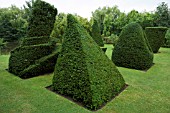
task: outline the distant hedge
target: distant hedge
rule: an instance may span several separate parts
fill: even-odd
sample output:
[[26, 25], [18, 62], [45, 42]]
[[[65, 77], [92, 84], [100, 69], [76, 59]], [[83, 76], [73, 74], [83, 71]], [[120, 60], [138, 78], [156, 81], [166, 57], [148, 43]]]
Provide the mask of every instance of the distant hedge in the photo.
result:
[[146, 36], [152, 49], [154, 53], [157, 53], [160, 47], [164, 44], [165, 40], [165, 36], [167, 29], [166, 27], [147, 27], [145, 28]]
[[45, 2], [40, 0], [36, 0], [32, 7], [31, 15], [30, 18], [28, 22], [28, 37], [46, 36], [50, 36], [51, 33], [54, 26], [55, 18], [57, 14], [57, 9], [53, 6], [48, 3]]
[[68, 14], [67, 19], [67, 25], [68, 25], [65, 33], [61, 51], [56, 64], [54, 73], [52, 86], [54, 90], [61, 94], [65, 95], [70, 96], [75, 100], [80, 101], [82, 101], [85, 106], [89, 109], [95, 109], [99, 108], [102, 104], [110, 100], [111, 98], [119, 93], [125, 85], [125, 82], [122, 76], [119, 72], [115, 66], [108, 58], [100, 48], [94, 41], [87, 32], [77, 21], [71, 14]]
[[91, 35], [95, 42], [100, 46], [104, 46], [104, 45], [100, 32], [100, 28], [99, 28], [97, 20], [94, 19], [92, 27], [92, 30]]
[[124, 28], [121, 33], [119, 37], [119, 39], [116, 45], [113, 50], [112, 55], [112, 61], [118, 66], [119, 66], [136, 69], [140, 70], [144, 70], [149, 68], [152, 66], [153, 62], [153, 56], [152, 49], [148, 46], [150, 46], [148, 42], [147, 43], [147, 38], [146, 38], [141, 26], [139, 24], [135, 23], [131, 23], [124, 27]]

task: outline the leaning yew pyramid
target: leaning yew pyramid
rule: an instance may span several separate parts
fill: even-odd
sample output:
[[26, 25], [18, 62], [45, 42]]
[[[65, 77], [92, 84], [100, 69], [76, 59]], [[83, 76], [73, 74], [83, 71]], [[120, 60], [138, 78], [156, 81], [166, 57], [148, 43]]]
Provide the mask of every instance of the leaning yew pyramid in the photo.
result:
[[42, 74], [53, 72], [56, 62], [58, 55], [58, 51], [55, 51], [56, 49], [55, 43], [52, 41], [50, 41], [50, 34], [53, 28], [54, 23], [55, 21], [55, 17], [57, 13], [57, 9], [45, 2], [40, 0], [36, 0], [32, 7], [32, 9], [29, 21], [28, 33], [28, 37], [24, 39], [20, 47], [16, 48], [15, 50], [11, 51], [11, 55], [9, 59], [9, 66], [8, 71], [22, 78], [28, 78]]
[[115, 66], [108, 58], [87, 32], [77, 21], [71, 14], [68, 14], [67, 19], [67, 27], [66, 31], [64, 35], [64, 39], [61, 51], [56, 64], [54, 74], [52, 86], [54, 90], [61, 94], [65, 95], [70, 96], [75, 100], [80, 101], [82, 101], [85, 106], [90, 109], [96, 109], [116, 95], [120, 92], [125, 85], [125, 82], [122, 76], [119, 72]]
[[131, 23], [126, 26], [125, 26], [120, 35], [118, 42], [114, 48], [112, 54], [112, 60], [115, 64], [115, 65], [123, 67], [131, 68], [141, 70], [145, 70], [151, 67], [153, 63], [153, 54], [152, 50], [144, 33], [142, 28], [139, 24], [135, 23]]

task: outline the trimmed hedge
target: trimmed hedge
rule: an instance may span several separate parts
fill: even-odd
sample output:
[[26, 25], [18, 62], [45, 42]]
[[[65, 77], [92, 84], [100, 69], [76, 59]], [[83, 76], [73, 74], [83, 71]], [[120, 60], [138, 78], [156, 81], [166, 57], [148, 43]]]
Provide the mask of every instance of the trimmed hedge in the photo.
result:
[[49, 36], [42, 36], [40, 37], [34, 37], [26, 38], [22, 41], [21, 46], [25, 46], [36, 45], [41, 44], [48, 43], [50, 38]]
[[71, 14], [68, 14], [67, 19], [67, 25], [68, 25], [65, 33], [61, 51], [56, 63], [53, 79], [52, 86], [54, 91], [56, 91], [61, 94], [65, 95], [70, 96], [75, 100], [80, 101], [82, 101], [85, 106], [89, 109], [95, 109], [99, 108], [102, 104], [110, 100], [111, 98], [119, 93], [125, 85], [125, 82], [122, 76], [119, 72], [116, 67], [108, 58], [87, 32], [77, 21]]
[[100, 32], [100, 28], [99, 28], [97, 20], [94, 19], [92, 27], [92, 30], [91, 35], [95, 42], [100, 46], [104, 46], [104, 45]]
[[152, 49], [151, 49], [146, 37], [145, 36], [144, 32], [143, 32], [142, 28], [139, 24], [135, 23], [131, 23], [124, 27], [124, 28], [121, 33], [118, 41], [116, 45], [113, 50], [112, 55], [112, 61], [118, 66], [130, 68], [134, 69], [143, 70], [147, 69], [151, 67], [153, 63], [153, 56]]
[[51, 33], [53, 29], [56, 15], [57, 15], [57, 9], [53, 6], [48, 3], [45, 2], [40, 0], [36, 0], [32, 7], [31, 15], [30, 18], [28, 22], [28, 37], [45, 36], [50, 36]]
[[48, 44], [40, 44], [42, 45], [37, 45], [27, 46], [19, 47], [12, 51], [11, 50], [11, 55], [9, 59], [9, 72], [10, 72], [17, 75], [26, 68], [33, 64], [34, 64], [35, 60], [40, 59], [40, 58], [45, 56], [51, 54], [55, 47], [55, 46]]
[[38, 60], [35, 61], [35, 64], [31, 65], [27, 68], [20, 72], [19, 75], [21, 78], [28, 78], [44, 74], [45, 73], [50, 73], [54, 71], [54, 68], [59, 54], [58, 50], [57, 52], [54, 52], [54, 53], [47, 56], [43, 57]]
[[165, 27], [147, 27], [145, 28], [146, 36], [152, 49], [154, 53], [157, 53], [160, 47], [164, 44], [165, 40], [165, 36], [167, 28]]

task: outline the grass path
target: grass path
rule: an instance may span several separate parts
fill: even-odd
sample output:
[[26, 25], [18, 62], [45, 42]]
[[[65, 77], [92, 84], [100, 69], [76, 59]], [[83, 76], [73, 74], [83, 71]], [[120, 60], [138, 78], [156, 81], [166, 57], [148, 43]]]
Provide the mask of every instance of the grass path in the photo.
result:
[[[165, 48], [161, 48], [159, 53], [154, 55], [154, 61], [155, 65], [150, 68], [147, 72], [118, 67], [119, 70], [123, 76], [127, 84], [129, 85], [127, 89], [123, 91], [120, 95], [110, 102], [103, 108], [97, 111], [97, 113], [170, 113], [170, 49]], [[47, 90], [45, 87], [51, 85], [51, 82], [53, 74], [42, 76], [36, 77], [29, 79], [23, 80], [9, 73], [5, 70], [8, 66], [8, 62], [9, 56], [7, 55], [2, 55], [0, 58], [0, 113], [87, 113], [91, 112], [84, 108], [79, 106], [76, 104], [70, 101]], [[108, 45], [104, 45], [109, 49], [106, 52], [109, 58], [111, 58], [111, 54], [112, 46]]]

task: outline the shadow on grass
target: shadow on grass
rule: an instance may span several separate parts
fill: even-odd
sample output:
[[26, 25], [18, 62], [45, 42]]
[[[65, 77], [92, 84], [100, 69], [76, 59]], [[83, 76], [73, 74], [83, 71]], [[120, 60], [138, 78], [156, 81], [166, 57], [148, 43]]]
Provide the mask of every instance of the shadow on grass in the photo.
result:
[[93, 111], [94, 111], [94, 112], [99, 110], [103, 108], [106, 104], [110, 102], [122, 92], [130, 85], [126, 84], [125, 85], [119, 93], [111, 98], [111, 99], [101, 105], [98, 109], [94, 110], [88, 109], [89, 108], [85, 107], [85, 105], [80, 99], [79, 101], [75, 100], [69, 95], [65, 95], [61, 94], [58, 92], [53, 90], [52, 85], [45, 87], [46, 89], [54, 93], [67, 99], [73, 102], [82, 107], [83, 107], [88, 110]]
[[46, 76], [53, 73], [54, 72], [51, 72], [47, 73], [34, 76], [26, 76], [28, 77], [22, 76], [24, 77], [18, 76], [12, 73], [7, 69], [4, 69], [11, 74], [12, 74], [17, 77], [23, 80], [25, 80], [30, 79], [35, 77]]

